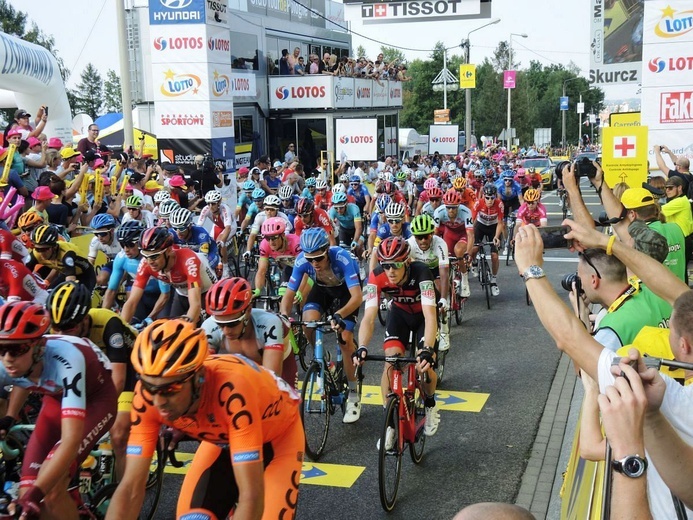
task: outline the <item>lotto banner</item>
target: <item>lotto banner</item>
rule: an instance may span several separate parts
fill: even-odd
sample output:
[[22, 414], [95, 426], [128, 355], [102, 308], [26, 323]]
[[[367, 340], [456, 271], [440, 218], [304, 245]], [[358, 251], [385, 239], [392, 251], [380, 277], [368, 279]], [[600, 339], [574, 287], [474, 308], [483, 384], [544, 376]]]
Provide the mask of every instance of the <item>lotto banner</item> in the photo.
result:
[[620, 182], [625, 182], [631, 187], [637, 187], [647, 180], [648, 166], [648, 128], [644, 126], [620, 126], [614, 127], [610, 126], [602, 129], [602, 165], [607, 183], [611, 187]]
[[459, 125], [430, 125], [429, 130], [429, 149], [428, 153], [432, 154], [436, 152], [443, 154], [455, 155], [458, 153]]
[[377, 159], [377, 150], [378, 146], [377, 133], [377, 119], [372, 118], [368, 119], [335, 119], [336, 157], [343, 158], [350, 161], [372, 161]]

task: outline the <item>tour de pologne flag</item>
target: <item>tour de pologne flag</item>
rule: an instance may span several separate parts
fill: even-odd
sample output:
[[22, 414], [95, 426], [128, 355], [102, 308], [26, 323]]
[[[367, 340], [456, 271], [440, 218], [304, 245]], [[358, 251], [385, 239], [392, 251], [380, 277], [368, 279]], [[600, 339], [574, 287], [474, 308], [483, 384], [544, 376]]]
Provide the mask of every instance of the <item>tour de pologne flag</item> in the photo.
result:
[[460, 88], [468, 88], [472, 89], [476, 87], [476, 65], [472, 64], [462, 64], [459, 68], [459, 84]]
[[602, 165], [607, 183], [611, 186], [619, 182], [625, 182], [630, 186], [638, 186], [647, 180], [648, 164], [648, 127], [642, 126], [614, 127], [610, 126], [602, 129]]

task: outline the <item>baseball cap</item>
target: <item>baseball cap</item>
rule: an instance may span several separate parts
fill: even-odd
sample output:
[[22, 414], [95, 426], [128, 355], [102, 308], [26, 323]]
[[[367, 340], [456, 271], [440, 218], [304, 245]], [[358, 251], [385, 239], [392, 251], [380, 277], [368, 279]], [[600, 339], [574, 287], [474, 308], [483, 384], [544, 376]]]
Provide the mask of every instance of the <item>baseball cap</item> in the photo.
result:
[[162, 188], [162, 187], [157, 181], [153, 180], [150, 180], [146, 182], [144, 187], [145, 191], [156, 191]]
[[248, 174], [249, 170], [246, 166], [242, 166], [244, 167], [239, 168], [238, 172], [237, 172], [239, 176], [244, 176]]
[[186, 185], [186, 183], [182, 175], [174, 175], [169, 181], [169, 185], [172, 186], [177, 187], [181, 187]]
[[639, 187], [626, 189], [621, 198], [621, 202], [626, 209], [635, 209], [655, 204], [655, 200], [652, 194], [647, 189]]
[[176, 164], [168, 163], [164, 163], [162, 166], [163, 169], [168, 172], [177, 172], [178, 170], [178, 166], [174, 165]]
[[21, 137], [22, 132], [16, 127], [14, 127], [7, 132], [6, 137], [6, 138], [10, 139], [9, 138], [16, 135], [20, 135]]
[[81, 155], [80, 152], [68, 147], [61, 150], [60, 154], [63, 160], [66, 160]]
[[32, 136], [27, 138], [27, 141], [29, 145], [29, 147], [33, 147], [41, 144], [41, 141], [35, 137]]
[[130, 182], [138, 183], [139, 182], [144, 179], [144, 175], [142, 173], [138, 172], [133, 172], [130, 177]]
[[34, 190], [32, 194], [32, 198], [39, 201], [46, 200], [53, 200], [54, 195], [48, 186], [39, 186]]
[[655, 230], [651, 228], [643, 221], [635, 220], [628, 226], [628, 231], [634, 242], [634, 249], [647, 255], [661, 263], [666, 259], [669, 249], [667, 241], [665, 237]]
[[15, 113], [14, 118], [17, 119], [24, 117], [31, 117], [31, 114], [30, 114], [23, 109], [19, 109], [15, 111]]
[[84, 152], [84, 159], [86, 162], [90, 162], [100, 157], [96, 151], [92, 149], [90, 149]]
[[275, 161], [273, 165], [274, 168], [278, 168], [282, 167], [282, 162], [280, 161]]

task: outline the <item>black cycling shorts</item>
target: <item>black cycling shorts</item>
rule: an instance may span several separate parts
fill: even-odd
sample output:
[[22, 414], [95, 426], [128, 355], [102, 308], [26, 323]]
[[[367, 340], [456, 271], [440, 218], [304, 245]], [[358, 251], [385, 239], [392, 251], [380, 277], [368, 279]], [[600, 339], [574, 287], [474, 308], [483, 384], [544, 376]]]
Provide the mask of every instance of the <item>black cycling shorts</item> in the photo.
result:
[[495, 236], [497, 228], [497, 224], [493, 225], [486, 225], [476, 222], [474, 226], [475, 244], [480, 244], [485, 237], [491, 246], [491, 253], [498, 253], [498, 249], [493, 243], [493, 239]]
[[[393, 304], [390, 309], [386, 320], [384, 348], [394, 347], [400, 344], [406, 350], [409, 344], [410, 333], [413, 332], [413, 340], [417, 350], [424, 347], [425, 320], [423, 312], [415, 314], [409, 314]], [[433, 345], [434, 350], [437, 354], [438, 346], [438, 338], [436, 338], [435, 345]], [[410, 353], [404, 352], [405, 357]]]

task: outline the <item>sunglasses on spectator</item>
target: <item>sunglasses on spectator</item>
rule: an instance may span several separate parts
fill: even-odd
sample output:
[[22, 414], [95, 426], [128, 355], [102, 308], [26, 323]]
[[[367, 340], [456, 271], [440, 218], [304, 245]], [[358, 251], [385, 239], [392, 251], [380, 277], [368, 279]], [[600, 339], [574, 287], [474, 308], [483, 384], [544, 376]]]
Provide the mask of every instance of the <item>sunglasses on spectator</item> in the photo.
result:
[[390, 224], [398, 224], [402, 222], [402, 219], [387, 219], [387, 222]]
[[665, 185], [665, 190], [672, 190], [676, 188], [678, 186], [672, 185]]
[[328, 252], [324, 252], [324, 253], [318, 256], [312, 257], [305, 257], [308, 262], [312, 264], [318, 263], [322, 262], [325, 258]]
[[97, 237], [104, 237], [109, 235], [110, 233], [110, 231], [105, 231], [101, 232], [94, 232], [93, 234]]
[[174, 382], [161, 385], [154, 385], [141, 379], [140, 380], [143, 389], [147, 391], [151, 396], [160, 395], [164, 397], [170, 396], [181, 392], [186, 382], [190, 380], [195, 376], [196, 372], [189, 373], [189, 375], [182, 379]]
[[16, 358], [21, 356], [25, 354], [30, 351], [33, 347], [33, 343], [24, 343], [26, 344], [14, 345], [6, 345], [0, 346], [0, 357], [4, 357], [8, 352], [12, 358]]
[[233, 328], [237, 326], [239, 324], [246, 319], [246, 315], [244, 315], [232, 320], [224, 321], [220, 321], [215, 319], [215, 323], [221, 328]]
[[383, 269], [384, 270], [399, 269], [405, 266], [405, 262], [396, 262], [382, 263], [380, 264]]

